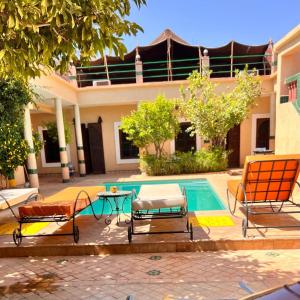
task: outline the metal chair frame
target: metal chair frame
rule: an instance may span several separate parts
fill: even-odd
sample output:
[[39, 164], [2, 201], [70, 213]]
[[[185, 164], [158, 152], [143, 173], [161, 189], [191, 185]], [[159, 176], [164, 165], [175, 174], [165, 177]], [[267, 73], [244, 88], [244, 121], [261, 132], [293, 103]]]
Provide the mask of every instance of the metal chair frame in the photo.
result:
[[[182, 188], [182, 192], [184, 196], [185, 202], [185, 207], [180, 207], [180, 209], [176, 208], [163, 208], [163, 210], [169, 210], [167, 211], [161, 211], [161, 209], [151, 210], [142, 210], [134, 211], [132, 204], [133, 200], [137, 198], [136, 190], [133, 190], [132, 194], [131, 203], [131, 213], [130, 224], [128, 228], [128, 240], [131, 244], [133, 235], [161, 234], [180, 233], [190, 233], [190, 239], [193, 240], [193, 228], [192, 223], [189, 222], [188, 213], [188, 206], [187, 201], [186, 192], [185, 188]], [[158, 231], [136, 232], [134, 228], [135, 224], [134, 221], [151, 220], [161, 219], [165, 219], [186, 218], [186, 230]]]
[[[273, 160], [253, 161], [248, 163], [246, 170], [246, 174], [250, 174], [247, 172], [257, 173], [257, 179], [246, 180], [245, 185], [241, 182], [238, 187], [235, 196], [235, 200], [233, 208], [231, 207], [230, 202], [229, 190], [227, 188], [227, 197], [228, 207], [231, 214], [234, 215], [236, 210], [238, 200], [237, 198], [241, 189], [244, 197], [243, 202], [240, 202], [246, 213], [242, 223], [242, 229], [243, 237], [246, 237], [247, 233], [247, 229], [282, 228], [295, 228], [300, 227], [300, 225], [291, 225], [269, 226], [249, 226], [249, 215], [261, 215], [284, 214], [295, 214], [300, 213], [300, 210], [292, 211], [282, 211], [283, 205], [289, 204], [293, 207], [300, 208], [300, 204], [295, 203], [293, 200], [292, 195], [294, 187], [288, 190], [282, 190], [281, 187], [283, 182], [287, 182], [291, 184], [294, 184], [300, 188], [300, 183], [295, 180], [296, 173], [299, 167], [299, 161], [297, 161], [297, 167], [294, 169], [287, 169], [287, 162], [296, 160], [292, 159], [287, 159], [285, 160]], [[259, 173], [270, 172], [270, 179], [265, 181], [259, 180]], [[284, 162], [284, 170], [274, 170], [274, 162]], [[261, 170], [261, 163], [272, 163], [272, 169], [265, 171]], [[261, 208], [265, 208], [268, 202], [272, 212], [262, 212], [254, 211], [253, 208], [259, 209]], [[289, 196], [287, 200], [278, 200], [280, 192], [289, 192]], [[265, 193], [265, 200], [250, 200], [255, 199], [256, 193]], [[276, 190], [269, 190], [270, 183], [278, 182], [280, 187]], [[284, 174], [288, 171], [293, 171], [294, 175], [292, 179], [284, 179]], [[267, 190], [257, 190], [258, 183], [267, 183]], [[282, 172], [282, 175], [280, 179], [271, 179], [273, 172]], [[247, 184], [255, 184], [255, 190], [247, 192]], [[250, 170], [253, 163], [259, 163], [259, 169], [256, 171]], [[277, 192], [275, 199], [268, 199], [267, 197], [270, 192]], [[251, 194], [248, 198], [247, 194]], [[276, 203], [276, 205], [272, 204]]]
[[[95, 212], [89, 194], [85, 190], [81, 190], [77, 195], [74, 204], [73, 209], [73, 213], [71, 216], [63, 215], [38, 216], [31, 216], [21, 217], [17, 216], [9, 202], [4, 196], [0, 195], [0, 196], [6, 203], [12, 214], [18, 223], [19, 227], [13, 231], [13, 238], [14, 242], [18, 247], [22, 242], [22, 237], [34, 237], [57, 236], [65, 236], [72, 235], [75, 243], [78, 243], [79, 239], [79, 229], [76, 223], [76, 216], [85, 209], [89, 206], [91, 206], [93, 215], [97, 221], [103, 216], [101, 215], [98, 217]], [[53, 222], [57, 223], [64, 222], [68, 222], [72, 221], [72, 233], [58, 233], [44, 234], [26, 235], [22, 234], [22, 224], [45, 222]], [[88, 205], [80, 210], [76, 210], [77, 204], [79, 199], [82, 194], [86, 195], [88, 200]], [[39, 193], [33, 193], [26, 199], [24, 203], [28, 203], [30, 201], [36, 201], [41, 198], [45, 198]]]

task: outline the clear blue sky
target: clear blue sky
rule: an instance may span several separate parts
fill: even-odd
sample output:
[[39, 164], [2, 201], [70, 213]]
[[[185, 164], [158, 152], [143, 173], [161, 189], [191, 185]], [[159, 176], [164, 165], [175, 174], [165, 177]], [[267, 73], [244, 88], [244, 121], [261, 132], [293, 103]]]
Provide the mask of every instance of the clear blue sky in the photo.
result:
[[300, 24], [300, 0], [189, 0], [147, 0], [147, 5], [140, 10], [133, 8], [130, 19], [143, 27], [144, 33], [137, 34], [137, 37], [124, 37], [128, 52], [138, 45], [147, 45], [159, 35], [164, 29], [169, 28], [189, 43], [193, 45], [201, 45], [209, 47], [215, 47], [223, 45], [234, 39], [241, 43], [253, 45], [267, 43], [270, 37], [275, 42], [283, 36], [296, 25]]

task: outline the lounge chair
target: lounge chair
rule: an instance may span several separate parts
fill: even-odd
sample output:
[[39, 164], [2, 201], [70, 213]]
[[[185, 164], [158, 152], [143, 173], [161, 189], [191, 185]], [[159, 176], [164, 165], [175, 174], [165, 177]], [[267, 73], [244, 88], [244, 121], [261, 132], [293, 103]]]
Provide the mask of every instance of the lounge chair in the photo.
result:
[[[300, 186], [298, 179], [300, 168], [300, 155], [257, 155], [246, 157], [242, 178], [241, 180], [229, 180], [227, 183], [227, 194], [228, 206], [231, 213], [235, 214], [238, 201], [245, 210], [245, 217], [242, 223], [242, 228], [243, 236], [246, 237], [247, 229], [262, 228], [277, 228], [300, 227], [300, 225], [296, 225], [260, 226], [249, 226], [249, 215], [262, 215], [300, 213], [298, 209], [300, 206], [293, 201], [292, 194], [296, 185]], [[291, 211], [282, 211], [284, 204], [289, 204], [298, 210]], [[235, 196], [233, 208], [230, 204], [230, 194]], [[266, 211], [266, 204], [270, 209]], [[263, 210], [258, 209], [263, 208]]]
[[295, 300], [300, 299], [300, 282], [290, 284], [270, 289], [253, 294], [242, 298], [241, 300], [253, 300], [257, 299], [264, 300]]
[[8, 209], [6, 208], [8, 207], [7, 202], [11, 206], [17, 205], [25, 201], [27, 201], [30, 196], [35, 193], [39, 193], [37, 188], [16, 188], [14, 189], [5, 189], [0, 191], [0, 210]]
[[[190, 239], [193, 240], [193, 228], [191, 223], [189, 223], [188, 214], [187, 198], [186, 197], [185, 189], [181, 190], [178, 184], [158, 184], [156, 185], [142, 185], [139, 194], [134, 196], [131, 207], [131, 223], [128, 229], [128, 241], [131, 243], [133, 235], [150, 234], [179, 233], [190, 233]], [[173, 231], [160, 231], [138, 232], [135, 231], [135, 221], [159, 219], [184, 218], [182, 217], [186, 217], [186, 229]]]
[[[53, 236], [72, 235], [76, 244], [79, 240], [79, 230], [76, 224], [76, 216], [84, 209], [91, 205], [94, 200], [98, 199], [97, 194], [98, 193], [105, 190], [105, 186], [89, 186], [85, 187], [69, 187], [47, 198], [43, 198], [41, 194], [35, 193], [29, 196], [28, 200], [33, 200], [26, 204], [18, 207], [19, 215], [16, 214], [8, 202], [7, 204], [9, 208], [19, 224], [19, 228], [15, 229], [13, 233], [13, 240], [18, 247], [22, 242], [22, 238], [27, 236], [22, 234], [22, 225], [27, 223], [48, 222], [65, 222], [72, 221], [72, 233], [59, 233], [36, 235], [29, 235], [32, 236]], [[99, 220], [94, 211], [92, 205], [91, 207], [95, 218]]]

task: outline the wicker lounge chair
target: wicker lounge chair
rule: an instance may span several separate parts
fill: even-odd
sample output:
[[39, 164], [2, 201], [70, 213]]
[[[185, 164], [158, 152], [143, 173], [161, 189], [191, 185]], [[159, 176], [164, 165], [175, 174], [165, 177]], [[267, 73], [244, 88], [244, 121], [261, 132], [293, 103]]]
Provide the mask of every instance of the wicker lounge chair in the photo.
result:
[[[242, 226], [243, 236], [246, 237], [247, 229], [262, 228], [277, 228], [300, 227], [300, 225], [256, 226], [249, 226], [249, 215], [263, 215], [294, 213], [300, 213], [300, 205], [293, 202], [292, 194], [295, 187], [300, 185], [297, 181], [300, 169], [300, 155], [257, 155], [247, 157], [245, 163], [242, 178], [241, 180], [229, 180], [227, 183], [227, 195], [228, 205], [231, 213], [235, 214], [238, 201], [245, 210], [246, 217], [243, 220]], [[288, 204], [297, 210], [290, 211], [282, 211], [284, 204]], [[234, 195], [234, 204], [232, 209], [229, 199], [230, 195]], [[268, 205], [269, 210], [266, 211], [266, 205]]]
[[[76, 244], [79, 240], [79, 230], [76, 224], [76, 216], [85, 208], [92, 204], [92, 202], [98, 198], [97, 193], [106, 189], [104, 186], [88, 186], [86, 187], [69, 187], [49, 197], [44, 198], [38, 193], [31, 194], [28, 198], [28, 203], [18, 207], [19, 215], [16, 214], [8, 202], [7, 205], [19, 224], [19, 228], [14, 230], [13, 235], [13, 240], [18, 247], [22, 242], [22, 238], [27, 236], [22, 234], [22, 225], [27, 223], [48, 222], [65, 222], [72, 221], [72, 233], [59, 233], [36, 235], [29, 235], [32, 236], [53, 236], [72, 235]], [[96, 215], [92, 207], [93, 216], [98, 220], [99, 219]]]
[[[142, 185], [139, 194], [132, 198], [136, 198], [132, 201], [131, 210], [131, 224], [128, 228], [128, 239], [131, 243], [133, 235], [148, 234], [181, 233], [190, 233], [190, 239], [193, 240], [193, 228], [191, 223], [189, 223], [187, 201], [185, 190], [181, 190], [178, 184], [161, 184], [159, 185]], [[138, 232], [135, 231], [135, 221], [159, 219], [184, 218], [182, 217], [186, 217], [186, 229], [173, 231], [160, 231]]]

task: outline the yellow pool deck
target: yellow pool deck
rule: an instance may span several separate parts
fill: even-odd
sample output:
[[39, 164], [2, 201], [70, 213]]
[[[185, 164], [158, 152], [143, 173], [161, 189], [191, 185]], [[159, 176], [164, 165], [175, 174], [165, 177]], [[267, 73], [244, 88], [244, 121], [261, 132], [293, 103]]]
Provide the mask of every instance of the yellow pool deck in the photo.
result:
[[[79, 216], [76, 221], [79, 226], [80, 234], [79, 244], [74, 244], [72, 236], [58, 236], [24, 238], [20, 247], [15, 246], [11, 235], [0, 235], [0, 257], [27, 256], [74, 255], [95, 254], [113, 254], [168, 252], [197, 251], [231, 250], [292, 249], [300, 249], [300, 228], [262, 229], [248, 229], [247, 238], [243, 238], [242, 234], [241, 223], [244, 215], [242, 209], [237, 209], [237, 216], [231, 216], [229, 210], [215, 211], [201, 211], [190, 213], [190, 217], [219, 216], [231, 219], [233, 224], [222, 226], [207, 225], [194, 227], [194, 242], [189, 241], [189, 234], [170, 234], [134, 236], [132, 244], [128, 245], [127, 234], [127, 225], [123, 222], [118, 227], [114, 218], [111, 225], [106, 225], [103, 218], [98, 222], [91, 216]], [[205, 178], [209, 181], [227, 208], [226, 191], [226, 184], [228, 179], [237, 178], [240, 176], [230, 176], [227, 172], [217, 173], [158, 177], [149, 177], [145, 175], [126, 172], [119, 172], [114, 174], [100, 175], [90, 175], [83, 178], [76, 178], [68, 184], [61, 183], [59, 176], [49, 176], [41, 178], [41, 193], [47, 196], [69, 186], [79, 186], [96, 185], [110, 181], [126, 181], [149, 180]], [[300, 214], [287, 214], [279, 216], [274, 215], [266, 217], [255, 217], [255, 222], [260, 225], [267, 224], [272, 225], [288, 224], [300, 225]], [[162, 230], [183, 228], [185, 225], [183, 220], [174, 219], [165, 221], [159, 220], [141, 223], [140, 230], [157, 229]], [[59, 226], [53, 222], [41, 229], [40, 233], [49, 233], [57, 230], [61, 232], [71, 230], [71, 222]], [[10, 211], [0, 211], [0, 226], [13, 221]], [[300, 204], [300, 191], [296, 191], [294, 201]], [[123, 221], [127, 217], [123, 216]]]

